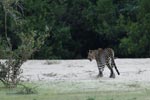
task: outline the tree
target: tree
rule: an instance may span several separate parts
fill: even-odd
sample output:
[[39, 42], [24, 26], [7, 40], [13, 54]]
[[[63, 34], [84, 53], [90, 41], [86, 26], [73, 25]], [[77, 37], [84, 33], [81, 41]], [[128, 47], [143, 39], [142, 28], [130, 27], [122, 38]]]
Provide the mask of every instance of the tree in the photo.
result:
[[[25, 19], [13, 19], [19, 23], [12, 24], [15, 26], [12, 28], [19, 28], [19, 30], [15, 29], [15, 32], [14, 32], [20, 42], [17, 46], [16, 44], [16, 48], [13, 48], [13, 43], [11, 42], [12, 36], [8, 37], [8, 33], [10, 34], [11, 32], [11, 30], [10, 33], [8, 32], [7, 24], [9, 20], [10, 22], [9, 26], [11, 23], [11, 19], [7, 19], [8, 10], [13, 15], [16, 14], [12, 12], [14, 12], [21, 13], [18, 11], [19, 9], [14, 10], [13, 7], [10, 7], [17, 1], [11, 1], [7, 0], [7, 2], [5, 1], [2, 2], [4, 10], [4, 15], [5, 35], [5, 39], [2, 37], [0, 41], [1, 45], [0, 44], [1, 49], [0, 47], [2, 53], [6, 53], [4, 54], [8, 56], [4, 58], [7, 58], [6, 61], [1, 61], [0, 64], [0, 81], [3, 82], [4, 85], [9, 87], [12, 86], [16, 86], [19, 84], [20, 80], [20, 75], [22, 71], [21, 68], [22, 64], [28, 60], [34, 52], [36, 52], [44, 43], [46, 37], [47, 39], [49, 29], [48, 29], [41, 34], [38, 33], [38, 30], [29, 30], [25, 31], [24, 28], [28, 23], [25, 23], [27, 22], [23, 20]], [[18, 18], [17, 14], [15, 18]], [[11, 8], [12, 11], [9, 10]], [[7, 4], [7, 9], [6, 7]]]
[[137, 22], [132, 22], [130, 25], [128, 36], [128, 37], [125, 38], [121, 40], [120, 48], [124, 49], [125, 51], [126, 49], [126, 56], [135, 57], [150, 57], [150, 48], [149, 44], [150, 36], [149, 34], [150, 30], [150, 13], [147, 9], [150, 5], [149, 6], [148, 0], [143, 0], [139, 2], [139, 12], [137, 16], [138, 20]]

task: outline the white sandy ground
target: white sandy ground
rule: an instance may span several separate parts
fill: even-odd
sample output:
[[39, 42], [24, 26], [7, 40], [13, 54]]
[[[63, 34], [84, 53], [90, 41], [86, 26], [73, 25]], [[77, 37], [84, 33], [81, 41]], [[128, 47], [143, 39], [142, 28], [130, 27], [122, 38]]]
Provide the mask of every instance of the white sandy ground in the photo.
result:
[[114, 71], [116, 75], [116, 79], [109, 78], [110, 72], [106, 66], [104, 70], [104, 76], [101, 78], [97, 78], [98, 71], [97, 66], [95, 61], [90, 62], [89, 60], [30, 60], [23, 64], [22, 69], [23, 69], [22, 78], [20, 78], [24, 81], [35, 82], [45, 86], [45, 87], [50, 86], [53, 88], [57, 89], [59, 86], [58, 90], [61, 91], [61, 89], [69, 92], [72, 91], [86, 90], [93, 91], [98, 90], [96, 91], [107, 90], [123, 90], [147, 88], [150, 87], [150, 58], [145, 58], [147, 59], [116, 59], [115, 61], [119, 71], [120, 71], [120, 75], [118, 76], [115, 70]]

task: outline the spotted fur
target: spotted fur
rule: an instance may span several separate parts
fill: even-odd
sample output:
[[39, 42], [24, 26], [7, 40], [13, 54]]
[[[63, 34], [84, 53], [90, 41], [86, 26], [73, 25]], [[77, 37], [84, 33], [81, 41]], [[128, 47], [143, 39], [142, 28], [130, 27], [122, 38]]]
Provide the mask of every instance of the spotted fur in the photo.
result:
[[98, 76], [102, 77], [103, 75], [103, 73], [105, 65], [107, 65], [108, 69], [109, 67], [110, 73], [110, 78], [115, 78], [115, 74], [113, 70], [113, 66], [114, 67], [118, 75], [120, 75], [120, 74], [116, 66], [114, 59], [114, 53], [113, 49], [109, 48], [104, 49], [100, 48], [99, 48], [95, 50], [89, 50], [88, 54], [88, 58], [91, 62], [94, 58], [96, 60], [99, 72]]

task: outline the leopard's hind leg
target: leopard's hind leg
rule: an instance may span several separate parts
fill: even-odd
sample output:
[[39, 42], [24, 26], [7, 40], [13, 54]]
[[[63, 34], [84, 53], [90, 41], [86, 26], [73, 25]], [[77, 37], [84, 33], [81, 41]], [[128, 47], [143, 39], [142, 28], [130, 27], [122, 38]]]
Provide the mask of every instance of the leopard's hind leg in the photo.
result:
[[113, 66], [111, 66], [111, 63], [110, 65], [109, 60], [106, 64], [108, 67], [110, 71], [110, 78], [115, 78], [115, 74], [113, 70]]

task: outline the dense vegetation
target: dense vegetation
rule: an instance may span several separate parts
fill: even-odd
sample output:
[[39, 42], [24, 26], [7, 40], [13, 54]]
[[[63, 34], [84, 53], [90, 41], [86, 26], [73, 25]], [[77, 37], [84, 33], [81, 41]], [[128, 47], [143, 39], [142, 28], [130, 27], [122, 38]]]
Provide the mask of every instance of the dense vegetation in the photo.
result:
[[0, 0], [0, 58], [7, 58], [7, 54], [6, 52], [9, 46], [15, 51], [21, 43], [19, 36], [19, 34], [30, 34], [34, 33], [40, 35], [45, 35], [45, 33], [49, 35], [44, 42], [44, 44], [32, 55], [31, 59], [65, 59], [86, 58], [89, 49], [95, 49], [99, 47], [103, 48], [110, 47], [114, 49], [117, 57], [150, 57], [150, 9], [150, 5], [149, 0]]

